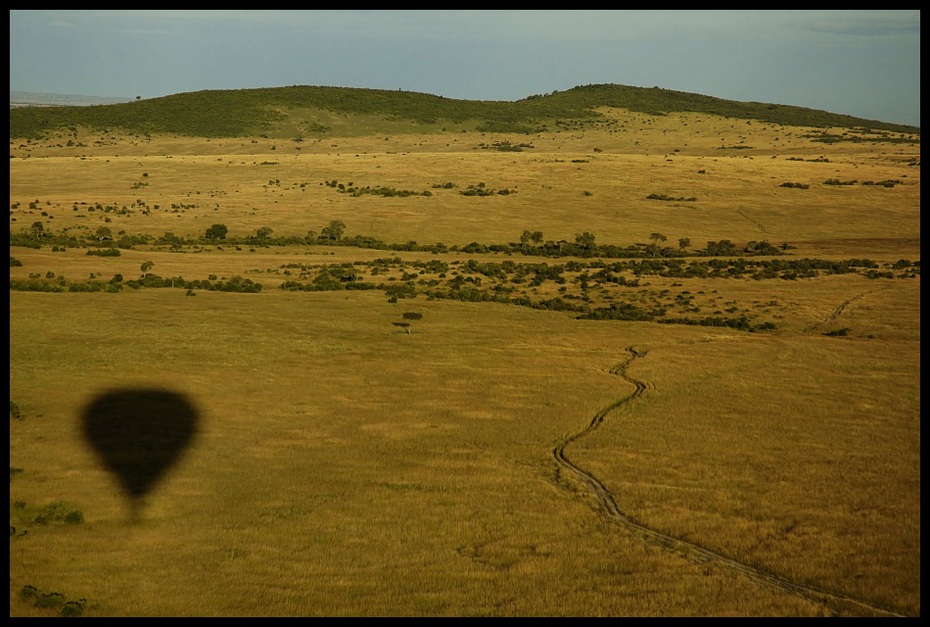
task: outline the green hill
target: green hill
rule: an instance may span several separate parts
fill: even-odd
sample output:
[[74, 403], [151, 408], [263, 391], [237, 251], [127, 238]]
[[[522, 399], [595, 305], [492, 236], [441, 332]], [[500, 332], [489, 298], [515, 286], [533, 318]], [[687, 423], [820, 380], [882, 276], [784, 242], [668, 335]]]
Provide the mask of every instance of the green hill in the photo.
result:
[[234, 90], [206, 90], [112, 105], [20, 108], [10, 110], [10, 138], [38, 137], [55, 130], [81, 126], [99, 129], [119, 129], [131, 133], [167, 133], [207, 137], [229, 137], [255, 135], [278, 136], [333, 133], [332, 117], [339, 117], [339, 133], [379, 132], [392, 124], [405, 123], [411, 131], [426, 131], [445, 125], [484, 131], [528, 133], [550, 130], [565, 122], [584, 125], [598, 121], [597, 107], [612, 107], [656, 115], [678, 112], [695, 112], [742, 119], [753, 119], [780, 124], [820, 127], [866, 127], [870, 129], [919, 134], [919, 127], [887, 123], [793, 106], [726, 100], [702, 95], [663, 89], [606, 84], [582, 86], [545, 95], [534, 95], [514, 102], [461, 100], [414, 92], [337, 87], [299, 86]]

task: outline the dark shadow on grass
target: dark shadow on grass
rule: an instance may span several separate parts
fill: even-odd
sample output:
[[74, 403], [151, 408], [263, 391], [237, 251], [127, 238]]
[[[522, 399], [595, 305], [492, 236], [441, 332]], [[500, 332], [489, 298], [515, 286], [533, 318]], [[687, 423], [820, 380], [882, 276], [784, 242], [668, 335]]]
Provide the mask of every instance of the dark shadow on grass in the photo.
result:
[[133, 522], [139, 520], [143, 499], [183, 456], [197, 432], [199, 419], [197, 410], [184, 396], [167, 390], [142, 388], [112, 390], [97, 396], [85, 408], [82, 419], [84, 437], [103, 465], [116, 477], [129, 503]]

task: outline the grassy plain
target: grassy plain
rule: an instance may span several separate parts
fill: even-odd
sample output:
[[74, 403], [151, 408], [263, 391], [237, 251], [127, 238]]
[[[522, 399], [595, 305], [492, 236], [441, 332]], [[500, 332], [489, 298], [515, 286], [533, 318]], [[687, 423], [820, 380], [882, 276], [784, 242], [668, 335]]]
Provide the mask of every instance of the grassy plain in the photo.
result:
[[[785, 258], [869, 259], [892, 277], [855, 272], [796, 279], [641, 277], [635, 286], [593, 282], [586, 295], [577, 270], [564, 283], [510, 284], [534, 300], [562, 295], [571, 302], [656, 304], [682, 314], [728, 312], [775, 324], [774, 331], [751, 333], [731, 328], [576, 318], [576, 313], [500, 304], [415, 297], [391, 303], [381, 290], [297, 292], [277, 288], [319, 264], [354, 264], [371, 281], [374, 259], [397, 256], [396, 281], [417, 262], [444, 261], [453, 276], [467, 261], [564, 264], [564, 259], [460, 253], [399, 252], [334, 246], [197, 245], [171, 252], [168, 246], [138, 246], [115, 257], [87, 256], [87, 250], [11, 247], [11, 279], [137, 277], [145, 260], [157, 275], [202, 279], [240, 275], [264, 285], [258, 294], [125, 287], [118, 293], [10, 292], [10, 396], [21, 414], [10, 427], [10, 616], [55, 615], [21, 596], [24, 586], [78, 600], [86, 616], [278, 616], [357, 615], [792, 616], [920, 614], [920, 143], [893, 142], [839, 128], [867, 141], [818, 142], [821, 130], [689, 114], [654, 116], [615, 110], [602, 128], [526, 136], [461, 132], [362, 134], [291, 140], [120, 136], [79, 131], [44, 140], [11, 140], [11, 231], [42, 221], [47, 232], [90, 234], [103, 225], [118, 233], [196, 237], [218, 222], [239, 238], [267, 226], [277, 235], [301, 235], [340, 219], [351, 233], [393, 242], [457, 245], [516, 242], [525, 228], [570, 241], [586, 230], [603, 243], [646, 244], [654, 231], [699, 250], [709, 239], [789, 244]], [[192, 447], [148, 499], [141, 522], [130, 524], [125, 500], [80, 435], [80, 414], [91, 397], [106, 389], [152, 385], [178, 391], [201, 411], [200, 431]], [[559, 465], [552, 450], [586, 428], [598, 413], [634, 393], [631, 380], [643, 382], [646, 392], [608, 412], [599, 427], [566, 447], [566, 456], [605, 485], [625, 516], [652, 530], [709, 550], [727, 559], [697, 558], [675, 541], [660, 542], [607, 515], [592, 493]], [[352, 197], [324, 184], [330, 181], [431, 192], [431, 196]], [[726, 559], [835, 596], [826, 600], [759, 581]], [[55, 502], [83, 512], [82, 524], [34, 522]], [[512, 194], [468, 198], [458, 192], [478, 182]], [[424, 314], [408, 333], [394, 325], [407, 310]], [[914, 273], [891, 269], [901, 259], [919, 262]], [[531, 145], [518, 152], [497, 150], [501, 142]], [[697, 200], [648, 200], [650, 193]], [[633, 346], [640, 356], [621, 370]]]

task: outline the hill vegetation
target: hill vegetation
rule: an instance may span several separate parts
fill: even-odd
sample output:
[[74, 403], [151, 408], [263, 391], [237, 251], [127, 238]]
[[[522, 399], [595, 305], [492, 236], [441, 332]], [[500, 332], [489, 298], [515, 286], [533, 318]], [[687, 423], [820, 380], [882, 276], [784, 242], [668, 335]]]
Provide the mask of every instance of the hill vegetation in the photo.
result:
[[455, 125], [491, 132], [532, 133], [558, 129], [566, 123], [589, 125], [600, 120], [600, 107], [624, 108], [635, 112], [661, 115], [673, 112], [695, 112], [740, 119], [752, 119], [784, 125], [820, 127], [857, 127], [905, 133], [919, 133], [919, 128], [876, 121], [795, 106], [734, 101], [666, 89], [606, 84], [583, 86], [543, 95], [533, 95], [515, 102], [461, 100], [414, 92], [340, 87], [298, 86], [234, 90], [206, 90], [118, 104], [85, 107], [54, 107], [13, 109], [10, 113], [10, 136], [20, 138], [41, 137], [45, 132], [80, 126], [98, 129], [118, 128], [128, 133], [167, 133], [205, 137], [233, 137], [249, 135], [287, 136], [296, 127], [300, 134], [321, 135], [333, 130], [324, 122], [329, 113], [347, 116], [374, 116], [389, 120], [404, 120], [420, 126]]

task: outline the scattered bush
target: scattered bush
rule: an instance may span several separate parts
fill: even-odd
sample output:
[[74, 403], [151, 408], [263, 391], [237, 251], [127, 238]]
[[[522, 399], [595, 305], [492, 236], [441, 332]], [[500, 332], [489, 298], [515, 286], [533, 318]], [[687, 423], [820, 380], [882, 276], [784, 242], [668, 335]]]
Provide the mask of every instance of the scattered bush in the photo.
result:
[[25, 585], [20, 591], [19, 597], [26, 602], [32, 601], [34, 607], [46, 609], [58, 610], [58, 615], [64, 617], [70, 617], [83, 616], [86, 604], [86, 599], [68, 600], [63, 594], [56, 592], [43, 592], [34, 586], [30, 585]]
[[46, 525], [61, 522], [69, 524], [80, 524], [84, 522], [84, 517], [81, 511], [70, 509], [64, 502], [55, 502], [41, 509], [38, 514], [36, 514], [32, 521], [37, 524]]

